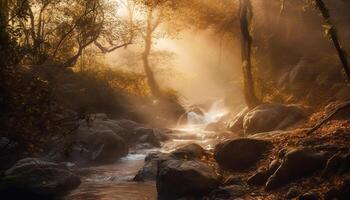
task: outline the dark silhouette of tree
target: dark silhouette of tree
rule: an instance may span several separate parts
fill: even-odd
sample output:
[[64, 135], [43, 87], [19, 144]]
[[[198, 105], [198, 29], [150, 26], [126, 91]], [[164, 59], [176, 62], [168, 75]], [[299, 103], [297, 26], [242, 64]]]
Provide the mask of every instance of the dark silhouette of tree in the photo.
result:
[[350, 72], [349, 61], [347, 55], [347, 54], [340, 44], [339, 38], [335, 25], [332, 23], [330, 14], [329, 10], [325, 4], [322, 0], [315, 0], [316, 2], [317, 7], [320, 11], [325, 21], [327, 30], [326, 30], [331, 39], [336, 50], [339, 58], [341, 62], [343, 69], [348, 79], [349, 82], [350, 80]]
[[244, 86], [244, 94], [246, 102], [249, 108], [253, 108], [261, 103], [257, 97], [255, 93], [254, 83], [252, 71], [252, 64], [251, 60], [252, 48], [252, 43], [253, 41], [249, 30], [250, 22], [252, 18], [253, 14], [252, 8], [250, 0], [240, 0], [239, 13], [240, 18], [241, 36], [241, 46], [242, 66]]

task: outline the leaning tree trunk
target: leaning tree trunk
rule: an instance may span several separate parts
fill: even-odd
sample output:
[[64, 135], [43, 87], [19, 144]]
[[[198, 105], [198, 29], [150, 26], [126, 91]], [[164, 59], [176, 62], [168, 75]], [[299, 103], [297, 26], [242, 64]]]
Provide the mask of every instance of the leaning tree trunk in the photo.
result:
[[250, 34], [249, 27], [250, 19], [251, 21], [252, 11], [250, 1], [251, 0], [240, 0], [240, 9], [239, 11], [241, 35], [241, 50], [242, 62], [244, 85], [244, 94], [246, 102], [249, 108], [253, 108], [258, 105], [260, 104], [260, 100], [256, 97], [253, 78], [252, 71], [251, 55], [252, 43], [252, 38]]
[[349, 61], [347, 55], [345, 51], [342, 47], [339, 41], [339, 38], [335, 27], [333, 23], [331, 22], [329, 9], [326, 7], [325, 3], [321, 0], [315, 0], [318, 8], [322, 14], [323, 17], [329, 29], [328, 32], [335, 48], [338, 54], [338, 56], [340, 60], [344, 71], [349, 81], [350, 81], [350, 72]]

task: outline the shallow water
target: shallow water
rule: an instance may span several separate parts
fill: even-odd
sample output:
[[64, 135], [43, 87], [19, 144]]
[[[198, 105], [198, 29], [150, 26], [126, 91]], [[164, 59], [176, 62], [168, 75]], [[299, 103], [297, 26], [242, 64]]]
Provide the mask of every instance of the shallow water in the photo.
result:
[[212, 148], [217, 141], [216, 137], [210, 137], [208, 138], [197, 135], [198, 131], [194, 134], [191, 135], [191, 132], [184, 133], [182, 129], [182, 133], [178, 132], [177, 137], [163, 144], [161, 149], [141, 150], [133, 150], [130, 154], [111, 165], [107, 165], [84, 168], [78, 172], [82, 177], [82, 184], [70, 193], [63, 199], [68, 200], [109, 200], [113, 199], [118, 200], [153, 200], [157, 199], [156, 185], [154, 181], [138, 183], [132, 181], [133, 177], [137, 174], [138, 170], [142, 168], [145, 156], [150, 152], [154, 151], [169, 152], [185, 144], [196, 143], [207, 149]]
[[[114, 164], [94, 167], [85, 168], [81, 169], [79, 174], [82, 176], [82, 184], [70, 193], [63, 199], [68, 200], [137, 200], [153, 200], [157, 199], [156, 185], [154, 181], [150, 182], [137, 183], [132, 181], [133, 177], [137, 174], [138, 170], [142, 168], [145, 156], [150, 152], [154, 151], [169, 152], [183, 145], [191, 143], [196, 143], [207, 149], [212, 149], [217, 142], [222, 139], [216, 132], [204, 131], [207, 123], [203, 124], [193, 124], [182, 127], [177, 127], [173, 129], [173, 133], [169, 135], [171, 139], [162, 145], [162, 149], [140, 150], [131, 150], [129, 155], [117, 161]], [[216, 117], [218, 113], [214, 112], [213, 116]]]
[[64, 200], [108, 200], [112, 199], [135, 200], [153, 200], [157, 198], [155, 182], [136, 183], [131, 181], [137, 172], [143, 165], [145, 155], [139, 154], [129, 154], [128, 156], [115, 163], [116, 164], [85, 168], [81, 170], [82, 176], [82, 184], [75, 190], [70, 193]]

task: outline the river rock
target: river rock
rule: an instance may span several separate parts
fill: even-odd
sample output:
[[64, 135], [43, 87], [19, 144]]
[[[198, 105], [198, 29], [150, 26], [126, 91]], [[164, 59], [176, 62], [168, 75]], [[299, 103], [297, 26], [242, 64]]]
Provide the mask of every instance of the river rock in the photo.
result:
[[297, 179], [310, 175], [316, 171], [323, 168], [327, 160], [325, 154], [323, 153], [314, 152], [313, 150], [305, 148], [299, 149], [294, 149], [290, 151], [286, 154], [284, 159], [280, 167], [276, 171], [269, 179], [266, 184], [266, 190], [269, 191], [285, 185]]
[[7, 199], [50, 199], [57, 198], [69, 191], [79, 186], [80, 182], [80, 177], [72, 173], [66, 165], [62, 164], [58, 164], [41, 160], [36, 158], [27, 158], [19, 161], [11, 168], [4, 172], [4, 176], [1, 180], [0, 185], [0, 192], [1, 198]]
[[141, 127], [142, 126], [138, 123], [130, 120], [124, 119], [120, 119], [122, 120], [117, 120], [115, 121], [116, 123], [117, 124], [123, 128], [127, 130], [133, 131], [134, 130], [137, 128]]
[[216, 200], [220, 199], [221, 200], [225, 200], [236, 199], [248, 193], [249, 191], [249, 187], [242, 185], [231, 185], [229, 186], [221, 187], [215, 190], [211, 193], [210, 197], [212, 200]]
[[102, 163], [102, 164], [115, 162], [118, 159], [128, 154], [128, 147], [124, 140], [119, 136], [118, 135], [111, 131], [105, 131], [101, 132], [98, 132], [91, 135], [88, 139], [89, 148], [91, 155], [91, 160], [95, 163]]
[[109, 119], [107, 120], [97, 120], [95, 121], [93, 127], [89, 129], [94, 132], [99, 131], [103, 131], [110, 130], [112, 131], [124, 139], [125, 142], [129, 143], [131, 140], [133, 136], [133, 130], [129, 130], [119, 125], [118, 121]]
[[106, 164], [115, 162], [118, 159], [128, 154], [128, 146], [124, 140], [116, 133], [109, 129], [104, 129], [100, 129], [92, 130], [86, 129], [88, 130], [79, 129], [78, 133], [73, 138], [70, 145], [66, 149], [64, 154], [70, 162], [73, 162], [80, 166], [92, 164]]
[[262, 169], [260, 170], [256, 173], [250, 177], [248, 178], [247, 183], [250, 185], [262, 185], [266, 184], [267, 181], [272, 174], [277, 170], [281, 163], [280, 164], [279, 160], [276, 160], [272, 161], [268, 169]]
[[112, 120], [108, 120], [110, 121], [122, 128], [125, 131], [121, 131], [115, 132], [119, 135], [130, 145], [141, 144], [147, 144], [151, 147], [160, 147], [161, 145], [160, 141], [165, 141], [167, 138], [165, 133], [165, 130], [149, 128], [141, 124], [139, 124], [130, 120], [120, 120], [116, 121]]
[[344, 179], [340, 185], [336, 187], [331, 188], [325, 195], [324, 198], [326, 200], [335, 200], [333, 199], [340, 200], [346, 200], [350, 199], [350, 175], [346, 175], [344, 178]]
[[151, 152], [146, 156], [144, 161], [144, 165], [138, 172], [134, 178], [133, 181], [140, 182], [144, 181], [155, 180], [157, 175], [158, 167], [158, 162], [159, 162], [171, 159], [175, 159], [172, 154], [167, 153], [155, 152]]
[[161, 162], [166, 160], [175, 159], [190, 159], [188, 160], [200, 159], [207, 154], [206, 153], [205, 151], [200, 145], [196, 144], [189, 144], [184, 146], [183, 146], [169, 153], [154, 152], [150, 153], [145, 157], [144, 166], [139, 170], [137, 174], [134, 178], [133, 180], [136, 181], [140, 181], [155, 180], [156, 178], [158, 167], [158, 162]]
[[176, 157], [178, 158], [191, 159], [199, 159], [203, 158], [206, 154], [205, 150], [199, 145], [194, 143], [190, 144], [188, 144], [181, 147], [177, 149], [170, 153], [172, 154]]
[[339, 152], [331, 157], [327, 162], [326, 166], [323, 172], [323, 176], [325, 177], [329, 177], [330, 175], [338, 173], [342, 174], [348, 172], [350, 169], [350, 155], [349, 153], [345, 155], [341, 155], [341, 153]]
[[108, 117], [102, 114], [97, 114], [95, 118], [90, 122], [82, 119], [79, 123], [79, 127], [75, 133], [69, 138], [68, 146], [63, 154], [69, 160], [81, 166], [92, 164], [103, 164], [115, 162], [119, 158], [125, 156], [128, 152], [128, 147], [136, 147], [137, 149], [158, 148], [161, 146], [161, 142], [167, 139], [165, 132], [165, 130], [149, 128], [143, 125], [130, 120], [112, 120], [105, 117]]
[[257, 139], [247, 138], [240, 138], [236, 139], [231, 139], [217, 144], [214, 150], [214, 157], [218, 164], [223, 168], [235, 171], [240, 171], [245, 170], [251, 167], [258, 161], [259, 161], [263, 154], [267, 152], [272, 146], [272, 144], [270, 141]]
[[304, 110], [301, 106], [295, 105], [288, 105], [273, 103], [267, 103], [258, 106], [249, 112], [245, 115], [243, 123], [244, 131], [247, 134], [251, 134], [263, 132], [267, 132], [277, 130], [284, 129], [304, 119], [306, 115]]
[[190, 196], [197, 196], [199, 197], [209, 193], [214, 189], [218, 187], [221, 181], [221, 177], [217, 175], [214, 169], [208, 165], [202, 162], [195, 160], [175, 160], [171, 159], [159, 163], [157, 178], [157, 185], [158, 199], [163, 200], [171, 200], [183, 197]]
[[143, 167], [140, 169], [133, 179], [133, 181], [140, 182], [148, 180], [155, 180], [157, 173], [158, 167], [157, 167], [159, 155], [162, 154], [159, 152], [152, 152], [154, 153], [149, 153], [145, 158]]
[[154, 129], [142, 127], [139, 127], [134, 130], [136, 138], [135, 141], [136, 144], [149, 144], [152, 148], [157, 147], [157, 148], [161, 147], [161, 145], [160, 141], [163, 136], [162, 133], [158, 132], [155, 132]]

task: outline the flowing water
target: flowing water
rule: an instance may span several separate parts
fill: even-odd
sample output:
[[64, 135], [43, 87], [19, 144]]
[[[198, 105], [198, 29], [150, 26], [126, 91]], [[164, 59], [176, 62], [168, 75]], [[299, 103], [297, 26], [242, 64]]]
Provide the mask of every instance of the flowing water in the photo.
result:
[[153, 200], [157, 199], [156, 185], [154, 181], [137, 183], [132, 181], [133, 177], [137, 174], [138, 170], [142, 168], [145, 156], [152, 151], [170, 152], [180, 146], [190, 143], [196, 143], [207, 149], [212, 149], [213, 147], [220, 139], [216, 133], [204, 130], [207, 124], [217, 121], [222, 116], [227, 113], [222, 101], [219, 101], [214, 103], [210, 109], [201, 116], [189, 111], [187, 118], [189, 123], [173, 128], [173, 133], [170, 140], [163, 144], [161, 149], [156, 149], [137, 151], [133, 151], [127, 156], [117, 161], [114, 164], [94, 167], [85, 168], [81, 170], [82, 179], [82, 183], [77, 189], [73, 191], [64, 198], [67, 200], [108, 200], [112, 199], [131, 200]]

